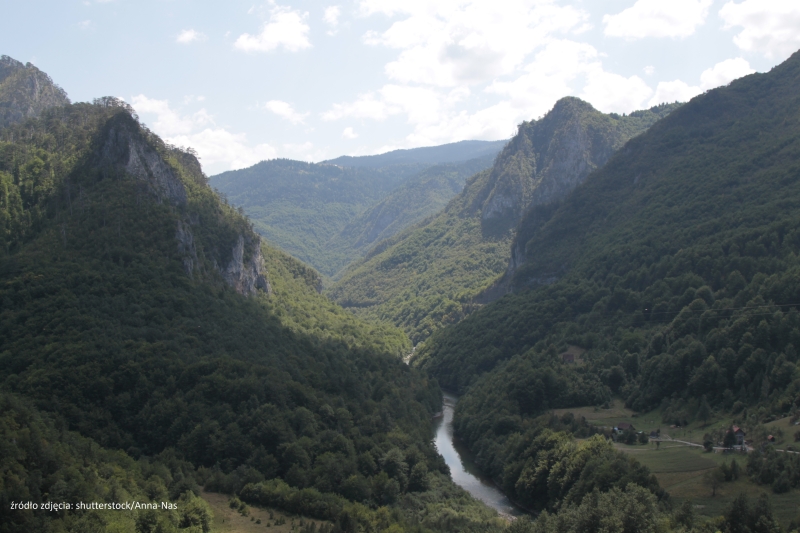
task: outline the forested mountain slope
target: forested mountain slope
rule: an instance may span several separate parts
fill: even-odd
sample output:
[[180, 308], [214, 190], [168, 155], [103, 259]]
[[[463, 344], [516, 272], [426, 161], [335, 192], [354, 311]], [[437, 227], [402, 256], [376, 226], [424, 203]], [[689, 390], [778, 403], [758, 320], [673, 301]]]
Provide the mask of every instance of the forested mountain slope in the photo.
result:
[[643, 131], [676, 106], [663, 106], [625, 116], [602, 114], [580, 99], [562, 98], [543, 119], [521, 124], [517, 135], [505, 146], [492, 167], [470, 178], [463, 192], [457, 196], [435, 217], [378, 245], [361, 264], [354, 264], [331, 289], [330, 294], [338, 303], [363, 315], [388, 320], [403, 327], [416, 344], [444, 325], [455, 323], [468, 313], [475, 296], [492, 284], [506, 266], [514, 227], [530, 206], [556, 201], [564, 196], [586, 177], [590, 171], [602, 165], [626, 140]]
[[3, 54], [0, 58], [0, 128], [7, 126], [25, 119], [37, 116], [46, 108], [69, 104], [69, 100], [64, 90], [54, 84], [52, 80], [48, 75], [29, 63], [25, 65]]
[[[439, 388], [397, 357], [408, 349], [402, 331], [363, 323], [319, 294], [319, 275], [301, 263], [261, 243], [247, 218], [215, 196], [192, 153], [171, 147], [140, 125], [129, 107], [113, 98], [49, 109], [39, 117], [0, 131], [0, 382], [3, 440], [0, 524], [1, 531], [172, 530], [203, 527], [205, 508], [194, 500], [197, 487], [230, 492], [354, 528], [401, 527], [443, 530], [445, 522], [466, 531], [496, 527], [495, 514], [453, 485], [431, 442], [430, 416], [439, 408]], [[8, 506], [10, 500], [122, 502], [132, 498], [145, 502], [180, 501], [179, 513], [91, 511], [19, 513]]]
[[[289, 160], [264, 161], [250, 168], [222, 173], [211, 178], [212, 185], [229, 198], [231, 203], [242, 208], [253, 221], [256, 231], [285, 251], [309, 263], [327, 276], [333, 276], [350, 263], [362, 257], [371, 245], [438, 211], [462, 188], [467, 177], [491, 165], [494, 155], [500, 148], [494, 143], [475, 141], [457, 149], [441, 150], [448, 146], [398, 151], [376, 156], [340, 158], [347, 166], [331, 163], [313, 164]], [[485, 156], [461, 161], [472, 150]], [[437, 159], [452, 157], [457, 163], [440, 163]]]
[[442, 210], [453, 197], [463, 190], [466, 180], [478, 172], [491, 166], [496, 154], [489, 155], [459, 163], [434, 165], [420, 172], [345, 226], [339, 234], [325, 244], [328, 249], [348, 251], [351, 262], [362, 258], [374, 244], [392, 237], [406, 228]]
[[[800, 138], [800, 52], [766, 74], [753, 74], [697, 97], [630, 142], [559, 205], [532, 210], [518, 234], [524, 253], [512, 280], [519, 293], [504, 297], [428, 340], [414, 364], [431, 372], [444, 387], [465, 392], [455, 418], [457, 435], [465, 441], [491, 472], [505, 472], [504, 484], [513, 491], [522, 487], [524, 457], [512, 445], [512, 436], [538, 413], [552, 408], [601, 403], [613, 393], [621, 395], [630, 407], [642, 411], [661, 406], [666, 421], [695, 419], [704, 403], [755, 425], [771, 414], [786, 413], [800, 402], [800, 376], [797, 349], [800, 338]], [[567, 363], [560, 355], [571, 344], [587, 350], [576, 365]], [[792, 469], [788, 486], [800, 484]]]

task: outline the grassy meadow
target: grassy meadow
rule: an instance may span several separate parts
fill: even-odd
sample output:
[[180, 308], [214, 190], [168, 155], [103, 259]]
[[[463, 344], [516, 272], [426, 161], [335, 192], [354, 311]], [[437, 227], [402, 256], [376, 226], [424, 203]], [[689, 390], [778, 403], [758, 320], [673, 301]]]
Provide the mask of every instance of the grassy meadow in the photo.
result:
[[324, 521], [311, 519], [307, 517], [301, 517], [277, 510], [258, 507], [248, 505], [244, 514], [229, 506], [230, 495], [208, 492], [203, 492], [202, 497], [211, 507], [214, 515], [212, 529], [213, 533], [255, 533], [262, 532], [279, 533], [295, 531], [301, 531], [308, 528], [313, 523], [316, 532], [322, 525], [331, 525]]
[[[711, 420], [705, 426], [700, 421], [681, 428], [671, 428], [663, 423], [660, 409], [644, 413], [637, 413], [625, 407], [621, 399], [614, 399], [607, 409], [592, 406], [553, 410], [559, 416], [571, 411], [576, 417], [584, 417], [589, 423], [601, 427], [613, 427], [622, 422], [629, 422], [639, 431], [661, 430], [662, 435], [697, 445], [666, 441], [657, 446], [654, 440], [645, 445], [614, 444], [617, 449], [630, 455], [649, 468], [663, 488], [669, 492], [674, 507], [686, 499], [692, 501], [697, 517], [710, 518], [723, 514], [736, 496], [744, 492], [753, 500], [763, 492], [769, 495], [776, 516], [785, 528], [800, 515], [800, 490], [795, 489], [783, 494], [774, 494], [768, 486], [760, 486], [749, 479], [746, 473], [747, 456], [737, 453], [708, 453], [700, 445], [705, 433], [730, 425], [730, 420], [724, 418]], [[730, 463], [735, 458], [743, 474], [737, 481], [721, 483], [713, 497], [711, 487], [704, 479], [705, 475], [725, 462]], [[763, 425], [776, 436], [775, 447], [783, 450], [794, 443], [794, 435], [798, 428], [786, 417]]]

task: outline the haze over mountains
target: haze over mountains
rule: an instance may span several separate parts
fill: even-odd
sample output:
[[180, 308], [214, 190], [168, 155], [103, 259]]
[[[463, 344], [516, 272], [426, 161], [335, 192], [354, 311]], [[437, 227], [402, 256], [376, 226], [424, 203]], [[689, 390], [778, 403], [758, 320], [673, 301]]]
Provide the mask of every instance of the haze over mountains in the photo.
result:
[[[46, 74], [3, 56], [0, 93], [0, 202], [0, 533], [40, 531], [210, 532], [214, 513], [203, 490], [225, 494], [237, 510], [256, 504], [302, 517], [301, 531], [349, 532], [590, 532], [775, 533], [799, 530], [800, 456], [784, 452], [800, 415], [800, 92], [800, 51], [768, 73], [750, 75], [690, 100], [622, 115], [601, 113], [582, 100], [566, 96], [543, 118], [522, 123], [510, 142], [469, 142], [318, 163], [274, 160], [208, 179], [193, 151], [169, 145], [142, 124], [130, 106], [111, 96], [73, 105]], [[454, 484], [432, 441], [431, 420], [441, 408], [441, 386], [461, 395], [455, 411], [454, 430], [477, 464], [506, 494], [537, 516], [508, 522]], [[704, 448], [731, 448], [732, 425], [746, 429], [749, 446], [736, 456], [691, 456], [697, 468], [675, 483], [676, 440], [659, 449], [638, 444], [672, 425], [699, 429]], [[10, 502], [130, 501], [156, 505], [132, 511], [13, 509]], [[643, 430], [614, 431], [586, 419], [614, 404]], [[319, 272], [336, 278], [326, 292]]]
[[441, 146], [395, 151], [375, 156], [352, 157], [346, 156], [317, 164], [286, 160], [264, 161], [250, 168], [222, 173], [211, 178], [212, 185], [229, 198], [234, 204], [242, 206], [261, 234], [290, 253], [309, 263], [327, 276], [336, 276], [346, 265], [363, 256], [370, 246], [439, 211], [462, 187], [468, 177], [489, 166], [505, 142], [466, 141]]
[[522, 215], [533, 205], [552, 203], [564, 197], [593, 170], [603, 164], [625, 141], [646, 129], [677, 106], [666, 105], [624, 116], [602, 114], [577, 98], [565, 98], [558, 102], [552, 111], [539, 120], [520, 124], [519, 132], [504, 148], [491, 168], [471, 177], [463, 191], [431, 220], [377, 246], [363, 261], [353, 264], [328, 292], [334, 300], [364, 316], [388, 320], [404, 328], [415, 344], [422, 341], [439, 328], [460, 321], [475, 305], [475, 297], [493, 283], [507, 266], [513, 232]]

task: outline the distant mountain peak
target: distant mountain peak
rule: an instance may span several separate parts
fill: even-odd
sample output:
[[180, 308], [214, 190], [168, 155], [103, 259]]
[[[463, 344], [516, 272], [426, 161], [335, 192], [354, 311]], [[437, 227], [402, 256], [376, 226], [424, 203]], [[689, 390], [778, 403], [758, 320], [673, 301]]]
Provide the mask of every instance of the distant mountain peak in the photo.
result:
[[342, 156], [331, 160], [323, 161], [322, 164], [326, 164], [347, 167], [376, 167], [405, 164], [423, 164], [428, 165], [463, 162], [488, 155], [496, 155], [508, 140], [491, 141], [471, 140], [465, 140], [442, 145], [407, 149], [398, 149], [381, 154], [364, 156]]
[[55, 84], [49, 76], [30, 63], [24, 64], [4, 54], [0, 59], [0, 128], [37, 116], [44, 110], [51, 107], [66, 105], [70, 103], [66, 93], [62, 88]]

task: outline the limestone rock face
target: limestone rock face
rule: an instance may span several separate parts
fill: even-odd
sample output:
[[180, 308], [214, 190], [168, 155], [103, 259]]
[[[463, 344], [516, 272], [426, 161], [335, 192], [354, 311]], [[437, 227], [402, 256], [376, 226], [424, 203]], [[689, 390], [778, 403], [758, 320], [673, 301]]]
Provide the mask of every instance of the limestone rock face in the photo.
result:
[[[512, 280], [519, 267], [536, 251], [527, 249], [527, 243], [532, 233], [549, 219], [555, 208], [595, 170], [603, 166], [631, 137], [644, 131], [657, 120], [671, 111], [677, 105], [661, 106], [624, 116], [600, 113], [589, 104], [572, 96], [559, 100], [551, 111], [538, 120], [521, 124], [518, 133], [508, 144], [498, 157], [489, 177], [473, 201], [473, 212], [480, 214], [484, 233], [502, 233], [514, 229], [515, 235], [505, 276], [475, 299], [476, 303], [487, 303], [512, 290]], [[526, 281], [530, 284], [548, 284], [556, 281], [556, 277], [550, 275]]]
[[257, 242], [248, 242], [253, 251], [248, 259], [245, 258], [245, 237], [240, 235], [234, 247], [231, 260], [227, 266], [221, 270], [223, 277], [228, 284], [241, 294], [248, 296], [256, 293], [259, 288], [268, 294], [272, 292], [263, 267], [263, 258], [260, 245], [260, 238], [256, 236], [252, 237]]
[[161, 201], [165, 200], [173, 205], [179, 206], [187, 204], [187, 194], [184, 186], [174, 169], [167, 164], [160, 155], [143, 137], [134, 124], [132, 118], [121, 115], [120, 119], [109, 125], [107, 132], [99, 151], [99, 166], [106, 169], [110, 168], [127, 174], [146, 183], [150, 191], [154, 193]]
[[524, 215], [532, 206], [552, 203], [563, 198], [585, 179], [591, 171], [603, 165], [623, 141], [624, 133], [613, 127], [611, 119], [595, 110], [591, 105], [576, 98], [568, 97], [557, 102], [554, 108], [542, 119], [520, 125], [518, 134], [511, 140], [498, 157], [485, 188], [476, 198], [474, 208], [480, 212], [483, 225], [498, 231], [506, 231], [515, 227]]
[[184, 268], [188, 275], [191, 277], [194, 271], [199, 265], [193, 234], [190, 229], [189, 224], [182, 220], [179, 220], [176, 232], [176, 239], [178, 242], [178, 250], [181, 255]]
[[[122, 113], [109, 122], [96, 154], [97, 165], [106, 175], [131, 177], [143, 183], [158, 200], [174, 207], [179, 215], [175, 236], [185, 272], [192, 277], [202, 269], [202, 262], [198, 254], [195, 233], [191, 228], [201, 223], [189, 207], [186, 188], [177, 172], [148, 141], [133, 117], [128, 114]], [[226, 264], [220, 265], [216, 255], [223, 255], [220, 250], [208, 250], [204, 252], [206, 259], [222, 276], [226, 283], [245, 296], [255, 294], [258, 289], [271, 293], [260, 245], [260, 238], [250, 231], [246, 235], [240, 233], [232, 245], [231, 258]], [[184, 153], [183, 157], [192, 157]]]
[[0, 56], [0, 128], [37, 116], [44, 110], [50, 107], [66, 105], [70, 102], [64, 90], [56, 85], [48, 75], [29, 63], [25, 65], [7, 56]]

